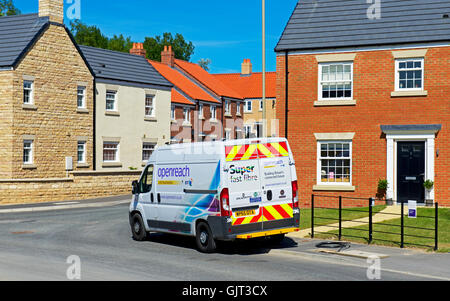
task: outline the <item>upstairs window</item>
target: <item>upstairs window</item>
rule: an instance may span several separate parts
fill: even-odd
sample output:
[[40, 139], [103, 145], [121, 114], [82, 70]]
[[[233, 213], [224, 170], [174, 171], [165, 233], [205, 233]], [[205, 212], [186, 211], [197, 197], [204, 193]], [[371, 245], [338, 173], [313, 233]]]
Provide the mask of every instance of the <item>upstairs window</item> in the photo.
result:
[[77, 145], [77, 162], [80, 163], [86, 163], [86, 142], [84, 141], [79, 141]]
[[402, 59], [396, 60], [396, 91], [415, 90], [423, 90], [424, 86], [424, 59], [417, 58], [419, 59]]
[[211, 105], [210, 108], [211, 114], [211, 118], [212, 120], [216, 120], [216, 107]]
[[145, 116], [148, 117], [155, 117], [154, 99], [154, 96], [152, 95], [146, 95], [145, 102]]
[[24, 81], [23, 84], [23, 103], [26, 104], [34, 104], [33, 93], [34, 82], [32, 81]]
[[33, 141], [31, 140], [24, 140], [23, 143], [23, 164], [33, 164]]
[[106, 111], [117, 111], [117, 102], [116, 98], [117, 92], [115, 91], [107, 91], [106, 94]]
[[231, 102], [227, 100], [225, 102], [225, 114], [231, 114]]
[[319, 66], [319, 100], [351, 100], [353, 96], [353, 62], [346, 62], [344, 63], [321, 63]]
[[191, 118], [190, 113], [190, 109], [185, 108], [184, 111], [184, 123], [186, 124], [190, 124]]
[[245, 112], [247, 113], [251, 113], [252, 111], [252, 100], [246, 100], [245, 103]]
[[86, 95], [86, 87], [80, 86], [78, 86], [77, 91], [77, 107], [81, 109], [87, 108], [86, 107], [85, 99]]

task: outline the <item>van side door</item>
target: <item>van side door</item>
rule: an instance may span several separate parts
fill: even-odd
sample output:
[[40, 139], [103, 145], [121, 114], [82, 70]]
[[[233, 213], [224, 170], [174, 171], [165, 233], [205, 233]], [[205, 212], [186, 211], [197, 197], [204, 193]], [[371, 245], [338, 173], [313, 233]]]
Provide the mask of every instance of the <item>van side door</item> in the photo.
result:
[[153, 176], [154, 170], [154, 165], [152, 164], [146, 167], [139, 182], [140, 196], [139, 194], [140, 202], [144, 209], [144, 218], [147, 220], [143, 221], [148, 225], [149, 228], [154, 228], [152, 225], [157, 221], [158, 217], [157, 207], [156, 205], [154, 193], [154, 186], [155, 188]]

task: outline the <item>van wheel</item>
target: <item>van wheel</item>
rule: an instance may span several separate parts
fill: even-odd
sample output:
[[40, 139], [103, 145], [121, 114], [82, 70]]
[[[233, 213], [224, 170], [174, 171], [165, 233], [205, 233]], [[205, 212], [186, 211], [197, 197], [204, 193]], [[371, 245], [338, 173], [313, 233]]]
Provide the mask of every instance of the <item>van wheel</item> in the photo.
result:
[[211, 253], [215, 251], [216, 249], [216, 243], [213, 236], [210, 228], [207, 223], [203, 222], [198, 223], [198, 224], [196, 228], [196, 240], [197, 246], [199, 251], [203, 253]]
[[142, 241], [146, 240], [147, 236], [147, 234], [143, 220], [140, 214], [136, 213], [132, 216], [131, 221], [131, 230], [133, 235], [133, 239], [137, 241]]

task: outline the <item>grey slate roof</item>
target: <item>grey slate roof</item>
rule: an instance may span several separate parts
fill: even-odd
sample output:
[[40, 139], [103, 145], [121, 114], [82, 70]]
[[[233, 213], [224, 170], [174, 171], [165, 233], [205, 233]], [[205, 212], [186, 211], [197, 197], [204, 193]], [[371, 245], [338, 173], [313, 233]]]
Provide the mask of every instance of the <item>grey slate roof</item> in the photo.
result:
[[148, 85], [154, 85], [161, 86], [170, 87], [174, 86], [158, 73], [144, 57], [121, 52], [80, 45], [79, 47], [90, 66], [93, 70], [97, 79], [103, 79]]
[[367, 15], [368, 8], [373, 4], [368, 4], [366, 0], [299, 0], [297, 5], [274, 51], [317, 49], [395, 44], [415, 43], [450, 40], [450, 18], [443, 17], [450, 14], [450, 0], [380, 0], [381, 6], [381, 19], [369, 19]]
[[0, 67], [7, 67], [14, 66], [21, 56], [42, 30], [48, 25], [49, 21], [47, 17], [43, 18], [39, 18], [38, 14], [26, 14], [24, 15], [0, 17]]

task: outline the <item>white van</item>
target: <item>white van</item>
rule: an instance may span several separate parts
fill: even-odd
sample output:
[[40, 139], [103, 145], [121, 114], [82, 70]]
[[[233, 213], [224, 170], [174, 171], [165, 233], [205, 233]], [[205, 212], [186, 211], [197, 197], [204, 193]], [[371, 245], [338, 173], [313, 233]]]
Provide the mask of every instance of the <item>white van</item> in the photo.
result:
[[300, 213], [298, 203], [298, 192], [296, 170], [292, 154], [287, 140], [283, 138], [264, 138], [249, 140], [237, 140], [170, 145], [157, 148], [150, 158], [139, 181], [133, 181], [133, 199], [129, 209], [129, 217], [133, 239], [140, 241], [145, 240], [149, 232], [173, 233], [196, 237], [198, 249], [202, 252], [213, 252], [216, 247], [215, 240], [224, 240], [249, 239], [259, 237], [269, 237], [281, 241], [286, 233], [299, 231]]

